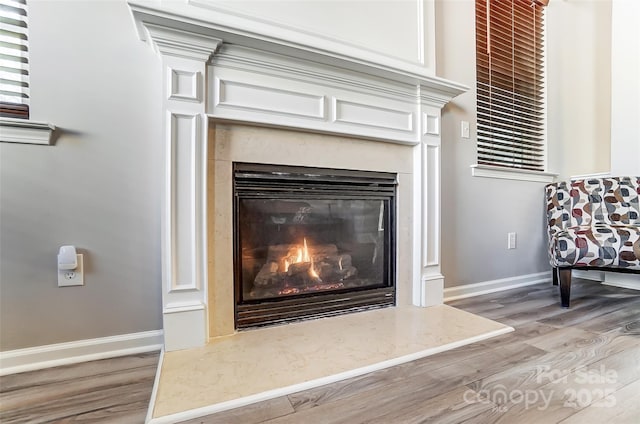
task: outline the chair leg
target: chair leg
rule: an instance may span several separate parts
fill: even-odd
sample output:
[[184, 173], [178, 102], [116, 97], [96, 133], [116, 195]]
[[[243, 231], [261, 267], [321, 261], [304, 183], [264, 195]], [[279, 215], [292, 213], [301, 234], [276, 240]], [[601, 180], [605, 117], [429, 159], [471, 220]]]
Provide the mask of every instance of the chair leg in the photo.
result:
[[570, 298], [571, 276], [571, 268], [560, 268], [559, 271], [560, 295], [561, 297], [561, 306], [564, 308], [569, 308], [570, 304]]
[[554, 286], [558, 286], [558, 268], [554, 267], [552, 269], [552, 282]]

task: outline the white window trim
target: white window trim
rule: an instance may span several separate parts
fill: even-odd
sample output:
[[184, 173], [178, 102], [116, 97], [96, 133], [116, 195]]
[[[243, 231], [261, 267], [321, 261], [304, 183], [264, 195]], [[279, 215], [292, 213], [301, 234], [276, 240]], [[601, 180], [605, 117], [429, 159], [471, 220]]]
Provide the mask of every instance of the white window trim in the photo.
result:
[[612, 176], [610, 170], [605, 172], [591, 173], [587, 174], [573, 175], [568, 179], [572, 180], [578, 180], [594, 178], [603, 178], [610, 177]]
[[49, 123], [43, 123], [29, 120], [9, 118], [0, 118], [0, 142], [30, 144], [51, 145], [55, 126]]
[[555, 173], [528, 170], [485, 165], [475, 164], [471, 166], [472, 175], [476, 177], [483, 177], [535, 182], [548, 183], [552, 183], [559, 174]]

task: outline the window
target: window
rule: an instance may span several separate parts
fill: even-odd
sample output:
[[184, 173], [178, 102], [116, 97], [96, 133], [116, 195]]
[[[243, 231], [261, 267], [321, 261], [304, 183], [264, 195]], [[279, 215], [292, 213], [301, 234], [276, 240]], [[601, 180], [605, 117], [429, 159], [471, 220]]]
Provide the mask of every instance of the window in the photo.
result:
[[476, 49], [478, 164], [532, 171], [545, 171], [544, 104], [543, 77], [543, 36], [544, 12], [542, 4], [547, 0], [476, 0]]
[[27, 17], [27, 11], [26, 0], [0, 0], [0, 21], [2, 25], [0, 29], [0, 117], [29, 119], [29, 80]]
[[29, 70], [27, 20], [27, 7], [26, 0], [0, 0], [0, 142], [51, 145], [55, 126], [49, 123], [30, 121], [29, 100]]

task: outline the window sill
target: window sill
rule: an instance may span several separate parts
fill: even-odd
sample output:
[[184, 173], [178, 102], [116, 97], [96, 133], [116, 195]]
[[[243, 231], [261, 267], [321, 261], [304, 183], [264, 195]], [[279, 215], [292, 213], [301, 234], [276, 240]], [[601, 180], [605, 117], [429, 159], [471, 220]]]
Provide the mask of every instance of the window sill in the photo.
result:
[[0, 118], [0, 142], [48, 145], [52, 144], [53, 133], [55, 129], [54, 125], [47, 123], [34, 122], [29, 120], [8, 118]]
[[476, 164], [475, 165], [471, 165], [472, 175], [478, 177], [482, 177], [504, 179], [524, 181], [547, 183], [553, 183], [558, 174], [554, 173], [507, 168]]

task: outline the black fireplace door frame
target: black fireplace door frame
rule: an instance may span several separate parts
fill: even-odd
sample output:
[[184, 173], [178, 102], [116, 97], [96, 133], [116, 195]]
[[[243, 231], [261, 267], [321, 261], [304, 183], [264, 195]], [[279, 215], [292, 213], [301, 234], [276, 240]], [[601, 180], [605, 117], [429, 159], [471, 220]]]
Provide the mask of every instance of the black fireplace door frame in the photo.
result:
[[[237, 329], [243, 329], [334, 315], [395, 305], [396, 267], [396, 199], [397, 177], [395, 173], [258, 164], [234, 162], [233, 167], [233, 237], [235, 325]], [[246, 199], [281, 200], [369, 200], [382, 201], [384, 205], [384, 266], [381, 286], [340, 289], [263, 299], [244, 299], [242, 283], [241, 230], [239, 211], [241, 201]]]

